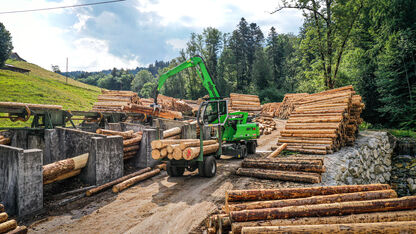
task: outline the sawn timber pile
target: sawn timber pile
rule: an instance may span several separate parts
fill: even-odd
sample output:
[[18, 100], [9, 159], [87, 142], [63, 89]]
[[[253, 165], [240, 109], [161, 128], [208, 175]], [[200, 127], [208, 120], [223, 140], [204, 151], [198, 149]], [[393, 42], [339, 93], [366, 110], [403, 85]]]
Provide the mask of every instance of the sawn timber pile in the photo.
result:
[[261, 110], [261, 106], [259, 97], [257, 95], [239, 94], [235, 93], [231, 93], [230, 96], [230, 108], [231, 108], [230, 112], [233, 111], [233, 112], [238, 111], [248, 112], [250, 113], [259, 114]]
[[323, 157], [288, 157], [286, 158], [276, 158], [244, 159], [241, 168], [237, 169], [236, 174], [242, 176], [254, 177], [264, 179], [287, 181], [306, 183], [321, 183], [321, 173], [325, 172], [325, 168], [323, 164]]
[[138, 97], [137, 93], [130, 91], [107, 90], [102, 90], [102, 94], [98, 96], [98, 100], [94, 104], [92, 111], [102, 112], [103, 111], [112, 111], [121, 112], [123, 106], [131, 104], [141, 104]]
[[262, 105], [262, 109], [260, 114], [261, 116], [270, 117], [272, 118], [278, 116], [279, 110], [280, 107], [282, 103], [280, 102], [276, 102], [274, 103], [267, 103]]
[[140, 146], [140, 145], [142, 138], [142, 132], [135, 132], [132, 130], [123, 132], [111, 130], [103, 129], [97, 129], [95, 133], [110, 136], [118, 135], [123, 137], [123, 159], [125, 160], [134, 157], [138, 153]]
[[11, 234], [18, 234], [16, 233], [22, 234], [26, 234], [28, 231], [26, 226], [18, 226], [16, 221], [17, 220], [13, 219], [8, 220], [9, 216], [8, 215], [5, 211], [4, 205], [0, 203], [0, 234], [6, 233]]
[[416, 196], [398, 198], [396, 193], [388, 184], [371, 184], [367, 185], [346, 185], [322, 187], [309, 187], [270, 189], [232, 190], [226, 192], [224, 209], [221, 214], [214, 215], [208, 218], [206, 224], [208, 233], [225, 233], [230, 231], [234, 234], [245, 233], [327, 233], [331, 232], [342, 233], [373, 233], [381, 230], [386, 233], [393, 232], [414, 233], [416, 229]]
[[296, 102], [295, 107], [286, 124], [285, 129], [280, 132], [281, 137], [279, 137], [277, 145], [288, 143], [287, 150], [305, 153], [320, 154], [328, 154], [338, 150], [345, 145], [352, 145], [355, 140], [359, 125], [362, 121], [360, 115], [364, 107], [360, 96], [355, 94], [352, 85], [340, 88], [326, 91], [318, 93], [312, 94]]
[[[173, 159], [178, 160], [184, 159], [185, 160], [191, 160], [198, 157], [200, 153], [200, 139], [178, 139], [180, 140], [172, 139], [168, 139], [166, 140], [156, 140], [151, 142], [152, 152], [152, 158], [156, 160], [167, 158], [171, 160]], [[202, 142], [204, 146], [203, 149], [203, 154], [206, 155], [214, 153], [218, 151], [219, 145], [216, 140], [206, 140]]]

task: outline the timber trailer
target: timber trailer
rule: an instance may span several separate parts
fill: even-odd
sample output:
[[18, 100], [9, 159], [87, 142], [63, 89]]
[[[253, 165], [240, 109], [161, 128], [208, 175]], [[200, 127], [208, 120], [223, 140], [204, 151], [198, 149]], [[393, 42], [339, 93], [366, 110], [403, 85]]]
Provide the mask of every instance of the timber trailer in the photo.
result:
[[[188, 160], [162, 159], [167, 161], [167, 171], [170, 176], [182, 176], [185, 170], [192, 171], [198, 169], [200, 176], [213, 177], [216, 173], [216, 159], [218, 159], [223, 155], [231, 155], [237, 158], [244, 158], [248, 153], [252, 154], [256, 152], [257, 142], [257, 138], [260, 138], [258, 123], [253, 123], [247, 112], [238, 112], [228, 113], [228, 100], [221, 98], [203, 60], [200, 56], [195, 56], [178, 65], [160, 76], [156, 88], [153, 107], [157, 109], [161, 107], [157, 104], [157, 97], [160, 90], [167, 79], [172, 76], [190, 67], [195, 67], [198, 77], [202, 80], [202, 84], [208, 92], [209, 96], [205, 101], [200, 104], [197, 115], [197, 123], [200, 129], [200, 154], [196, 159]], [[203, 155], [203, 143], [204, 137], [202, 133], [203, 128], [217, 127], [217, 131], [216, 138], [219, 144], [218, 152], [208, 155]]]

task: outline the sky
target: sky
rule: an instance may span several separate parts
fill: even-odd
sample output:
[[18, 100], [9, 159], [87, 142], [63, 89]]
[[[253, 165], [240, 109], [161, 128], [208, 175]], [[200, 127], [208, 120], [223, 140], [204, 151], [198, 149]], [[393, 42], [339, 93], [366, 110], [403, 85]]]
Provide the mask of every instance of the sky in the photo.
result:
[[[266, 37], [271, 27], [275, 27], [278, 33], [292, 33], [297, 34], [302, 23], [302, 13], [295, 9], [286, 9], [273, 14], [269, 14], [279, 5], [279, 0], [187, 0], [126, 0], [128, 1], [93, 6], [24, 13], [6, 14], [0, 14], [0, 21], [11, 34], [14, 49], [23, 59], [47, 69], [51, 70], [51, 65], [58, 65], [62, 71], [66, 70], [66, 58], [68, 58], [68, 70], [99, 71], [104, 69], [119, 68], [133, 68], [147, 65], [157, 60], [168, 61], [178, 56], [180, 49], [184, 48], [192, 32], [201, 33], [205, 27], [214, 27], [223, 32], [232, 32], [243, 16], [249, 23], [253, 22], [260, 26]], [[2, 0], [0, 6], [0, 12], [54, 7], [97, 2], [105, 0]]]

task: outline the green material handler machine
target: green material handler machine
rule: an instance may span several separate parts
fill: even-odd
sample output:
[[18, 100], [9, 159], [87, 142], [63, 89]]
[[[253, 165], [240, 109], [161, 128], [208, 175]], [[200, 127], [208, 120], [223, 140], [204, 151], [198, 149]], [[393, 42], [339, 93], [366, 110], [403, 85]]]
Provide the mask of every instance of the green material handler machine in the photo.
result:
[[[228, 101], [221, 98], [203, 60], [200, 56], [196, 56], [187, 60], [176, 67], [168, 71], [160, 76], [158, 82], [155, 94], [153, 107], [156, 109], [161, 107], [157, 103], [157, 96], [163, 85], [168, 78], [190, 67], [195, 67], [199, 78], [202, 80], [202, 84], [208, 92], [209, 96], [206, 100], [200, 104], [197, 116], [197, 122], [201, 130], [200, 139], [200, 155], [196, 158], [192, 160], [168, 160], [167, 165], [167, 171], [170, 176], [180, 176], [184, 173], [185, 169], [192, 171], [198, 168], [200, 176], [213, 177], [216, 173], [216, 159], [218, 159], [223, 155], [230, 155], [239, 158], [244, 158], [248, 153], [252, 154], [255, 153], [257, 145], [257, 139], [260, 135], [257, 123], [253, 123], [249, 117], [247, 112], [238, 112], [228, 113]], [[210, 155], [203, 155], [203, 139], [203, 129], [207, 127], [217, 127], [217, 138], [219, 145], [218, 151]]]

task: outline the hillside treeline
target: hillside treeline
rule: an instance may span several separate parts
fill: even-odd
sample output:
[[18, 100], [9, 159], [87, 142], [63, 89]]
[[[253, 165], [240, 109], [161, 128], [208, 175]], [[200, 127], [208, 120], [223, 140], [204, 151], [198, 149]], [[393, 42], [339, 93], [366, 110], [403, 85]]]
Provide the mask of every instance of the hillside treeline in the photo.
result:
[[[272, 27], [265, 36], [256, 23], [241, 19], [233, 32], [222, 32], [215, 28], [205, 28], [202, 33], [191, 34], [186, 47], [165, 67], [158, 69], [158, 74], [162, 73], [184, 61], [191, 56], [202, 55], [221, 95], [226, 96], [231, 92], [258, 94], [263, 102], [281, 101], [285, 93], [298, 92], [316, 92], [331, 88], [352, 84], [363, 97], [366, 107], [363, 116], [367, 122], [386, 127], [416, 129], [416, 0], [351, 0], [347, 1], [333, 0], [321, 1], [299, 0], [297, 1], [286, 1], [272, 14], [278, 14], [286, 8], [296, 8], [304, 13], [304, 23], [298, 35], [278, 33], [279, 25]], [[96, 74], [82, 78], [85, 83], [95, 79], [97, 86], [114, 89], [129, 89], [138, 92], [140, 96], [150, 96], [159, 76], [146, 68], [133, 75], [127, 71], [112, 74]], [[207, 94], [193, 68], [189, 69], [167, 80], [162, 92], [169, 96], [190, 99], [196, 99]]]

